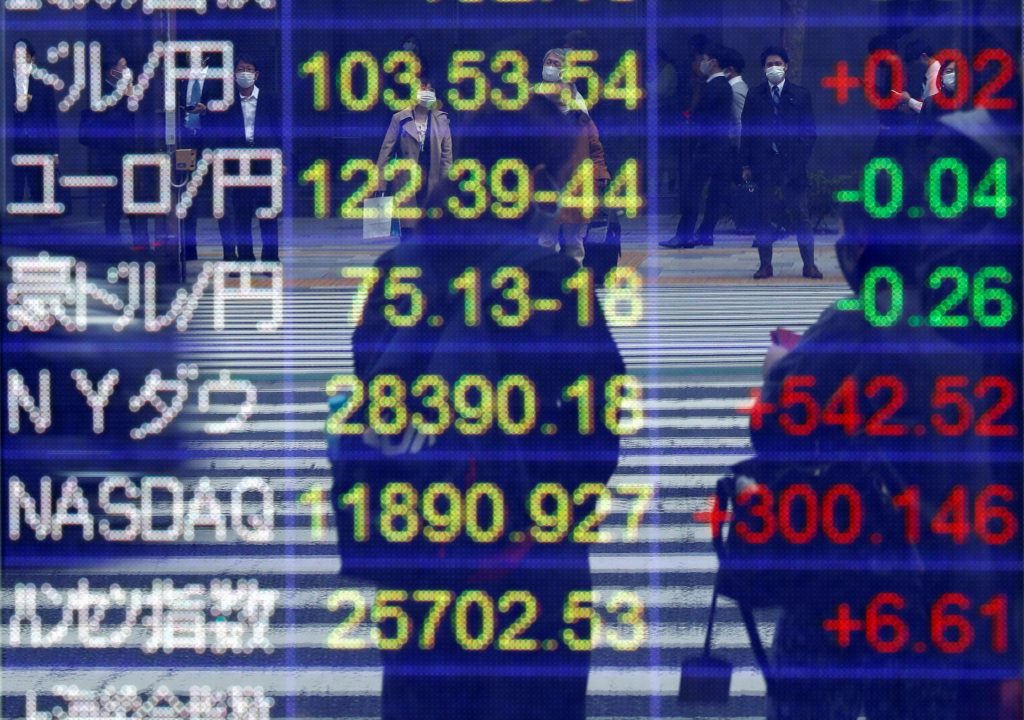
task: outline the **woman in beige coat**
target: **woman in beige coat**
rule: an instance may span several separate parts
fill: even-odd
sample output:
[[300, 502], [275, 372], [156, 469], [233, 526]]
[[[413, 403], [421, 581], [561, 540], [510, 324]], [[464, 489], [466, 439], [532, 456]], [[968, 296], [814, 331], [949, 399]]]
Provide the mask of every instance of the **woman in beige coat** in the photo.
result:
[[[410, 185], [409, 171], [398, 171], [390, 182], [391, 194], [409, 192], [404, 188], [415, 188], [414, 194], [406, 199], [399, 198], [400, 207], [416, 207], [426, 212], [423, 202], [446, 177], [453, 161], [452, 141], [447, 113], [439, 110], [432, 84], [426, 80], [422, 80], [415, 107], [398, 111], [393, 116], [379, 152], [376, 165], [380, 171], [379, 193], [387, 189], [389, 181], [385, 180], [384, 168], [393, 157], [414, 160], [422, 170], [422, 183], [417, 187]], [[401, 218], [402, 231], [412, 231], [418, 224], [418, 220], [413, 218]]]

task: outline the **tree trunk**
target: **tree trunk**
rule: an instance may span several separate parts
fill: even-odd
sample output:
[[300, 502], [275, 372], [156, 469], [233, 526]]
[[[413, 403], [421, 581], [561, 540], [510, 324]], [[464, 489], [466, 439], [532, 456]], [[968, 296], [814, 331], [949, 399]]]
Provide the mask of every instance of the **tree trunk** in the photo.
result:
[[780, 0], [781, 4], [782, 27], [781, 38], [782, 45], [787, 51], [790, 57], [790, 62], [787, 77], [800, 84], [803, 64], [806, 28], [807, 0]]

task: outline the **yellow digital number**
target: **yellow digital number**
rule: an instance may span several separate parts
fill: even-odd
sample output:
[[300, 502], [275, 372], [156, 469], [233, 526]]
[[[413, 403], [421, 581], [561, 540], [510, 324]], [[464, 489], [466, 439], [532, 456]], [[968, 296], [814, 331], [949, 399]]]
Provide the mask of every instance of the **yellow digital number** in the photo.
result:
[[616, 267], [609, 271], [604, 280], [604, 287], [607, 292], [605, 308], [609, 326], [635, 326], [642, 320], [644, 305], [642, 291], [642, 278], [634, 267], [627, 266]]
[[367, 603], [361, 592], [355, 589], [339, 589], [330, 595], [326, 603], [327, 611], [336, 612], [346, 605], [352, 605], [351, 612], [328, 635], [326, 644], [329, 649], [355, 650], [367, 648], [369, 644], [366, 640], [350, 636], [366, 620], [367, 612]]
[[[616, 375], [609, 379], [605, 389], [605, 401], [604, 418], [606, 427], [614, 434], [621, 435], [632, 435], [640, 431], [643, 427], [644, 415], [642, 404], [642, 387], [638, 379], [631, 375]], [[628, 413], [628, 419], [620, 419], [620, 413]]]
[[[383, 90], [382, 98], [386, 106], [393, 111], [398, 111], [415, 105], [420, 87], [420, 74], [422, 69], [420, 60], [414, 52], [403, 50], [390, 52], [385, 58], [382, 65], [384, 72], [389, 74], [394, 73], [395, 82], [409, 87], [409, 97], [400, 97], [392, 88], [388, 87]], [[399, 72], [394, 72], [400, 67], [404, 68]]]
[[397, 300], [407, 296], [408, 313], [402, 314], [396, 304], [388, 304], [384, 306], [384, 316], [393, 327], [414, 327], [422, 318], [426, 311], [426, 303], [424, 293], [412, 282], [407, 282], [422, 277], [422, 269], [417, 266], [396, 266], [391, 268], [385, 281], [384, 290], [384, 297], [388, 300]]
[[334, 435], [361, 435], [365, 430], [365, 426], [361, 423], [353, 423], [348, 421], [362, 405], [365, 399], [365, 388], [360, 378], [351, 374], [340, 374], [332, 377], [326, 384], [326, 394], [330, 397], [347, 390], [351, 393], [344, 405], [329, 416], [326, 425], [326, 433]]
[[453, 599], [453, 592], [446, 590], [416, 590], [413, 594], [413, 601], [430, 603], [431, 606], [424, 619], [419, 644], [421, 649], [431, 649], [435, 647], [438, 628], [445, 614]]
[[[373, 55], [366, 51], [351, 51], [344, 56], [339, 63], [338, 73], [339, 95], [340, 101], [349, 111], [367, 111], [377, 104], [380, 96], [380, 89], [379, 66]], [[361, 68], [365, 82], [365, 90], [363, 96], [356, 96], [354, 89], [354, 81], [357, 68]]]
[[368, 298], [373, 288], [380, 278], [381, 274], [379, 268], [364, 266], [350, 266], [342, 268], [341, 273], [343, 277], [358, 279], [359, 283], [353, 302], [352, 311], [352, 321], [354, 325], [361, 325], [365, 306]]
[[[453, 404], [458, 417], [455, 421], [455, 427], [462, 435], [483, 435], [492, 427], [494, 418], [493, 405], [493, 387], [485, 375], [472, 374], [462, 376], [455, 384], [453, 391]], [[474, 396], [478, 399], [475, 401], [470, 398]]]
[[[408, 411], [406, 405], [406, 391], [404, 382], [401, 377], [393, 374], [382, 374], [373, 378], [369, 385], [370, 400], [368, 410], [368, 420], [371, 428], [379, 435], [397, 435], [404, 431], [408, 422]], [[391, 414], [391, 420], [385, 419], [385, 414]]]
[[421, 496], [424, 525], [423, 533], [425, 538], [431, 542], [442, 543], [449, 543], [456, 539], [462, 530], [463, 518], [462, 497], [458, 489], [453, 483], [433, 483], [426, 488]]
[[597, 647], [602, 627], [601, 619], [594, 604], [597, 598], [595, 593], [591, 591], [571, 591], [567, 597], [563, 610], [563, 621], [570, 626], [582, 621], [587, 622], [590, 630], [586, 636], [580, 637], [573, 628], [564, 628], [563, 633], [563, 639], [568, 647], [572, 650], [581, 651], [590, 651]]
[[510, 612], [515, 605], [521, 605], [523, 609], [521, 614], [498, 636], [497, 649], [505, 651], [536, 651], [540, 644], [536, 639], [520, 637], [536, 622], [539, 613], [539, 602], [533, 594], [524, 590], [511, 590], [504, 593], [498, 600], [498, 612]]
[[449, 390], [449, 385], [440, 375], [432, 374], [418, 376], [411, 388], [412, 397], [422, 398], [423, 407], [436, 411], [436, 419], [428, 422], [420, 412], [413, 412], [411, 419], [413, 427], [419, 432], [425, 435], [441, 435], [450, 427], [452, 420], [452, 411], [448, 400]]
[[[526, 58], [521, 52], [514, 50], [505, 50], [496, 53], [491, 62], [491, 70], [496, 73], [500, 73], [502, 82], [512, 85], [516, 92], [514, 96], [508, 97], [499, 88], [491, 89], [491, 100], [499, 110], [508, 111], [519, 111], [529, 102], [530, 90], [528, 75], [528, 63]], [[509, 70], [503, 72], [503, 69], [510, 66]]]
[[621, 635], [618, 630], [610, 627], [605, 634], [609, 646], [616, 650], [623, 651], [634, 651], [640, 648], [646, 640], [647, 634], [647, 626], [644, 616], [644, 605], [638, 594], [631, 591], [619, 591], [614, 593], [608, 602], [607, 609], [609, 613], [619, 613], [617, 619], [618, 623], [628, 625], [632, 630], [629, 635]]
[[640, 173], [638, 162], [634, 157], [625, 161], [606, 189], [602, 198], [605, 208], [622, 210], [627, 218], [635, 218], [645, 203], [639, 189]]
[[[485, 104], [487, 98], [488, 82], [482, 69], [473, 65], [485, 62], [485, 53], [480, 50], [458, 50], [453, 53], [448, 73], [448, 81], [452, 86], [448, 92], [448, 99], [453, 108], [460, 111], [477, 111]], [[473, 93], [465, 97], [461, 95], [457, 86], [466, 81], [471, 81]]]
[[644, 96], [643, 86], [640, 80], [640, 67], [636, 51], [628, 50], [622, 56], [606, 81], [604, 87], [603, 98], [607, 100], [622, 100], [626, 109], [635, 110]]
[[[388, 542], [403, 543], [410, 542], [418, 534], [420, 525], [418, 511], [418, 495], [414, 487], [409, 483], [389, 483], [381, 490], [381, 514], [380, 525], [381, 533]], [[400, 520], [403, 527], [399, 529], [395, 527], [396, 520]]]
[[459, 192], [473, 195], [473, 204], [469, 206], [463, 206], [460, 202], [460, 198], [453, 196], [448, 198], [447, 202], [449, 211], [458, 219], [478, 219], [486, 212], [487, 208], [486, 170], [480, 161], [472, 158], [464, 158], [455, 161], [449, 169], [449, 179], [458, 183]]
[[352, 158], [343, 165], [339, 172], [339, 176], [342, 181], [348, 182], [358, 173], [365, 173], [367, 177], [365, 182], [358, 187], [342, 204], [339, 210], [340, 217], [351, 219], [362, 219], [366, 210], [359, 206], [376, 191], [380, 181], [380, 172], [375, 163], [367, 158]]
[[[382, 650], [398, 650], [405, 646], [409, 640], [411, 623], [409, 615], [399, 604], [408, 600], [408, 592], [401, 590], [379, 590], [376, 595], [375, 602], [371, 612], [371, 620], [376, 625], [374, 629], [378, 648]], [[392, 619], [395, 623], [395, 633], [393, 637], [389, 637], [381, 630], [380, 625]]]
[[496, 304], [491, 306], [490, 311], [492, 317], [500, 327], [522, 327], [532, 315], [532, 308], [529, 295], [529, 275], [520, 267], [505, 266], [498, 269], [491, 278], [491, 287], [496, 290], [502, 289], [502, 299], [515, 304], [515, 312], [508, 312], [500, 305]]
[[596, 194], [596, 187], [595, 170], [593, 160], [587, 158], [578, 165], [570, 179], [563, 189], [561, 196], [561, 204], [563, 208], [571, 208], [579, 210], [583, 217], [588, 220], [593, 217], [600, 204]]

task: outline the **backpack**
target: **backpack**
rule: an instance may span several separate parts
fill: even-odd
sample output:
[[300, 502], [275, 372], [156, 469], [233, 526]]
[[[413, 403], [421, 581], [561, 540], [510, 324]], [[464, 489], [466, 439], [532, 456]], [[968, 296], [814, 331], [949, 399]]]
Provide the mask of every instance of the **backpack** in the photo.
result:
[[[484, 376], [496, 387], [498, 378], [513, 372], [539, 379], [551, 355], [533, 351], [521, 362], [486, 319], [475, 328], [464, 323], [464, 296], [450, 293], [449, 281], [460, 273], [433, 269], [430, 255], [439, 251], [421, 243], [404, 243], [386, 254], [376, 263], [384, 276], [395, 266], [422, 268], [416, 283], [425, 295], [429, 315], [443, 322], [420, 322], [410, 327], [395, 327], [384, 319], [381, 306], [394, 303], [382, 279], [368, 299], [361, 323], [353, 335], [354, 375], [344, 379], [350, 387], [328, 387], [328, 392], [342, 390], [330, 398], [327, 437], [333, 477], [331, 497], [336, 519], [343, 574], [385, 586], [429, 579], [443, 586], [514, 569], [531, 549], [526, 498], [534, 484], [553, 478], [571, 488], [575, 482], [606, 482], [614, 467], [576, 462], [572, 465], [551, 461], [535, 461], [531, 452], [537, 443], [551, 441], [490, 432], [478, 435], [456, 432], [454, 424], [441, 434], [425, 435], [408, 423], [400, 433], [382, 434], [367, 422], [369, 384], [383, 375], [400, 378], [407, 392], [406, 403], [409, 413], [420, 410], [420, 399], [409, 390], [419, 377], [440, 375], [451, 387], [469, 374]], [[466, 266], [478, 266], [481, 279], [481, 309], [500, 301], [505, 289], [493, 289], [487, 279], [500, 267], [521, 267], [532, 279], [552, 270], [553, 264], [571, 274], [571, 262], [533, 244], [497, 248], [479, 262], [466, 261]], [[472, 493], [477, 525], [487, 533], [501, 525], [501, 533], [483, 542], [468, 536], [468, 528], [447, 539], [433, 530], [429, 538], [419, 510], [426, 491], [446, 513], [452, 496], [467, 506]], [[558, 402], [541, 378], [536, 381], [539, 408], [555, 408]], [[621, 372], [621, 362], [602, 317], [600, 326], [615, 357], [608, 370]], [[344, 417], [346, 432], [338, 433], [336, 419]], [[557, 336], [549, 340], [560, 344], [573, 339]], [[608, 452], [617, 455], [617, 437]], [[499, 520], [497, 504], [505, 505]]]

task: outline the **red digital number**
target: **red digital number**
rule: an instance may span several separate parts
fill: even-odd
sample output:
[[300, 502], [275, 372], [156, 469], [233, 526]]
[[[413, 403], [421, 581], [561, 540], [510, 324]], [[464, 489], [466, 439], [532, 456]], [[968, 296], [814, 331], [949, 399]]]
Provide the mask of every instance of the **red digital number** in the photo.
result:
[[893, 416], [905, 404], [907, 392], [904, 385], [900, 379], [894, 376], [878, 376], [870, 381], [865, 388], [866, 397], [873, 398], [884, 390], [889, 390], [889, 400], [884, 406], [874, 413], [865, 426], [865, 432], [872, 436], [901, 436], [906, 434], [907, 430], [906, 426], [902, 424], [886, 424], [887, 420]]
[[[966, 105], [971, 91], [971, 68], [980, 73], [992, 64], [997, 65], [997, 72], [980, 86], [973, 99], [973, 107], [994, 110], [1010, 110], [1017, 106], [1013, 97], [997, 97], [998, 93], [1009, 84], [1014, 76], [1015, 60], [1007, 50], [1000, 48], [988, 48], [981, 51], [974, 57], [973, 63], [959, 50], [946, 48], [938, 51], [933, 58], [943, 66], [952, 60], [956, 68], [957, 80], [955, 92], [951, 97], [940, 91], [930, 96], [937, 106], [945, 110], [956, 110]], [[863, 85], [866, 99], [874, 107], [881, 110], [892, 110], [902, 102], [898, 91], [906, 87], [906, 72], [901, 58], [892, 50], [880, 49], [871, 53], [865, 63]], [[891, 75], [891, 88], [896, 91], [883, 94], [877, 84], [877, 71], [881, 64], [889, 65]], [[828, 87], [844, 85], [844, 92], [855, 86], [853, 78], [841, 83], [844, 77], [830, 78]]]
[[[952, 606], [967, 611], [970, 607], [970, 601], [966, 596], [960, 593], [946, 593], [933, 605], [930, 619], [931, 639], [936, 648], [947, 654], [961, 653], [969, 647], [974, 639], [974, 630], [968, 619], [962, 615], [953, 613], [948, 609]], [[950, 640], [949, 631], [953, 631], [954, 637]]]
[[896, 610], [902, 610], [905, 606], [905, 600], [898, 593], [880, 593], [872, 599], [867, 608], [865, 623], [866, 638], [871, 646], [878, 652], [888, 654], [897, 652], [905, 646], [909, 636], [909, 629], [905, 621], [898, 614], [882, 611], [887, 605]]
[[[931, 519], [930, 526], [933, 535], [949, 535], [956, 544], [964, 544], [972, 530], [985, 543], [991, 545], [1004, 545], [1016, 537], [1019, 529], [1019, 521], [1013, 510], [1016, 499], [1013, 489], [1006, 485], [989, 485], [983, 488], [974, 499], [973, 506], [968, 501], [967, 486], [957, 485], [949, 493]], [[910, 486], [892, 498], [892, 504], [903, 512], [905, 540], [911, 544], [918, 544], [921, 539], [921, 494], [919, 486]]]
[[[838, 544], [849, 544], [855, 541], [861, 532], [863, 521], [863, 504], [859, 492], [850, 484], [837, 484], [826, 492], [823, 500], [822, 515], [822, 522], [825, 533], [831, 542]], [[846, 500], [848, 517], [846, 530], [838, 530], [836, 519], [836, 505], [841, 500]]]
[[981, 414], [975, 427], [975, 435], [982, 436], [1009, 437], [1017, 434], [1017, 427], [1011, 424], [993, 424], [1012, 407], [1016, 388], [1008, 378], [1000, 376], [988, 376], [981, 379], [974, 389], [973, 393], [976, 398], [982, 399], [992, 390], [997, 390], [999, 394], [997, 402], [990, 408]]
[[1013, 77], [1014, 60], [1007, 51], [999, 48], [991, 48], [980, 51], [974, 60], [974, 69], [980, 71], [990, 64], [996, 62], [999, 66], [999, 72], [982, 86], [974, 97], [974, 107], [979, 108], [984, 108], [992, 110], [1006, 110], [1015, 108], [1015, 102], [1013, 98], [1005, 97], [994, 97]]
[[954, 487], [931, 521], [931, 530], [936, 535], [950, 535], [954, 542], [958, 544], [964, 544], [970, 532], [970, 524], [967, 518], [967, 491], [965, 486], [959, 485]]
[[920, 532], [921, 528], [920, 515], [920, 489], [916, 486], [910, 486], [900, 493], [893, 497], [893, 505], [897, 508], [904, 511], [904, 530], [906, 541], [911, 544], [916, 544], [920, 542]]
[[[1016, 534], [1018, 530], [1018, 520], [1009, 507], [991, 504], [993, 500], [1001, 500], [1012, 505], [1015, 499], [1012, 488], [1005, 485], [990, 485], [983, 489], [974, 500], [974, 528], [977, 535], [986, 543], [990, 545], [1002, 545], [1008, 543]], [[991, 530], [991, 523], [997, 523], [997, 530]]]
[[[779, 526], [783, 535], [787, 541], [793, 544], [805, 544], [811, 541], [817, 533], [818, 523], [818, 501], [817, 494], [809, 484], [800, 483], [789, 486], [782, 492], [779, 498]], [[803, 529], [794, 528], [793, 508], [794, 502], [799, 500], [804, 509], [804, 518]]]
[[748, 543], [761, 544], [768, 542], [774, 534], [776, 529], [776, 524], [773, 511], [774, 499], [772, 491], [765, 486], [760, 485], [755, 488], [741, 492], [736, 499], [739, 506], [751, 506], [749, 511], [752, 516], [761, 520], [761, 528], [755, 532], [742, 520], [737, 522], [735, 528], [741, 539]]
[[890, 110], [896, 108], [899, 104], [901, 99], [898, 94], [888, 93], [882, 95], [879, 91], [876, 81], [876, 74], [879, 64], [884, 63], [889, 65], [891, 72], [891, 89], [903, 88], [906, 82], [903, 64], [899, 56], [891, 50], [881, 49], [871, 53], [865, 62], [865, 80], [864, 87], [865, 95], [870, 103], [876, 108], [882, 110]]
[[962, 435], [970, 427], [973, 416], [973, 410], [970, 403], [964, 395], [954, 391], [968, 388], [968, 378], [964, 376], [946, 376], [938, 378], [932, 397], [932, 408], [938, 410], [950, 406], [956, 410], [954, 422], [948, 422], [942, 413], [933, 413], [931, 418], [932, 426], [943, 436], [955, 436]]
[[[821, 626], [828, 632], [835, 633], [838, 647], [849, 647], [851, 635], [862, 630], [869, 645], [878, 653], [893, 654], [905, 649], [910, 639], [910, 628], [899, 612], [906, 609], [907, 603], [902, 594], [891, 592], [882, 592], [874, 596], [867, 606], [863, 620], [852, 616], [850, 604], [844, 603], [837, 606], [835, 617], [826, 619]], [[941, 652], [948, 654], [961, 654], [972, 646], [979, 634], [975, 622], [967, 613], [971, 608], [971, 601], [964, 593], [948, 592], [939, 597], [929, 608], [928, 629], [932, 645]], [[978, 608], [978, 615], [992, 621], [991, 648], [998, 653], [1007, 652], [1009, 644], [1008, 600], [1006, 595], [1000, 594], [992, 597]], [[919, 641], [914, 643], [914, 652], [923, 652], [927, 646]]]
[[822, 420], [824, 424], [841, 426], [847, 436], [853, 436], [859, 431], [863, 418], [859, 412], [858, 403], [858, 389], [856, 379], [849, 375], [843, 381], [827, 403], [822, 414]]
[[979, 608], [979, 614], [985, 617], [990, 617], [993, 623], [991, 648], [996, 652], [1003, 653], [1008, 649], [1008, 603], [1006, 595], [997, 595]]
[[780, 408], [790, 408], [796, 406], [803, 406], [804, 422], [797, 422], [787, 413], [780, 413], [779, 420], [780, 425], [790, 435], [805, 436], [811, 434], [817, 426], [820, 412], [818, 404], [810, 393], [800, 388], [813, 388], [816, 383], [816, 378], [811, 375], [792, 375], [784, 378], [780, 404]]

